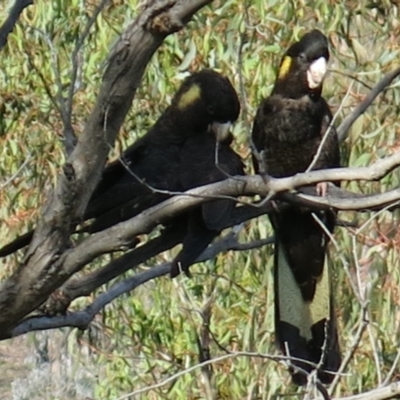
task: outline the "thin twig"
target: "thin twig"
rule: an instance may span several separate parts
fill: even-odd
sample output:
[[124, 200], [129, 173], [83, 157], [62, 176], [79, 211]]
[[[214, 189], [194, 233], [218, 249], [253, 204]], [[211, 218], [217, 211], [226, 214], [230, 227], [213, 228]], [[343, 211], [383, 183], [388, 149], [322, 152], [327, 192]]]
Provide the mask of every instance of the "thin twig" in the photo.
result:
[[21, 166], [18, 168], [16, 172], [3, 183], [0, 186], [0, 191], [1, 191], [11, 183], [22, 171], [31, 160], [32, 159], [32, 155], [30, 153], [25, 159]]
[[[238, 352], [234, 352], [227, 354], [222, 355], [195, 365], [185, 369], [153, 385], [151, 385], [124, 395], [114, 400], [124, 400], [129, 398], [155, 389], [164, 386], [169, 383], [184, 375], [192, 372], [207, 365], [220, 362], [232, 358], [245, 357], [267, 359], [272, 360], [277, 362], [282, 361], [288, 361], [290, 358], [286, 356], [265, 354], [253, 352], [240, 351]], [[301, 360], [305, 362], [307, 361]]]
[[356, 107], [354, 111], [345, 118], [340, 125], [337, 130], [338, 136], [340, 141], [343, 141], [345, 139], [350, 128], [357, 118], [365, 112], [379, 94], [383, 92], [388, 85], [398, 76], [400, 75], [400, 67], [388, 73], [376, 84], [370, 92], [360, 104]]
[[345, 356], [342, 361], [341, 365], [334, 378], [334, 379], [329, 388], [329, 392], [332, 396], [343, 374], [353, 358], [355, 353], [359, 347], [362, 337], [369, 322], [366, 318], [368, 305], [364, 304], [361, 311], [361, 317], [360, 317], [358, 329], [352, 340], [352, 343], [349, 348]]
[[62, 121], [65, 122], [65, 116], [66, 118], [65, 111], [66, 111], [65, 107], [65, 103], [62, 95], [63, 89], [63, 85], [61, 80], [61, 76], [58, 61], [58, 54], [56, 48], [55, 48], [51, 39], [47, 33], [36, 27], [32, 26], [29, 28], [33, 30], [40, 34], [47, 44], [50, 50], [50, 56], [51, 54], [50, 60], [51, 68], [53, 72], [55, 81], [56, 89], [55, 99], [56, 99], [58, 105], [57, 110], [59, 111]]
[[[164, 194], [170, 196], [186, 195], [188, 193], [184, 191], [177, 191], [162, 189], [157, 188], [149, 184], [146, 180], [139, 177], [136, 173], [131, 170], [129, 166], [125, 161], [122, 156], [118, 156], [117, 159], [128, 173], [139, 183], [148, 189], [153, 193]], [[215, 154], [214, 160], [217, 168], [228, 178], [234, 179], [240, 181], [242, 176], [234, 176], [225, 172], [219, 165], [218, 160], [218, 153], [219, 143], [216, 139]], [[242, 204], [249, 205], [250, 203], [237, 198], [233, 196], [226, 196], [222, 195], [220, 196], [213, 196], [209, 199], [222, 199], [231, 200]], [[198, 196], [201, 198], [208, 198], [203, 196]]]
[[261, 173], [266, 173], [263, 158], [261, 154], [256, 147], [253, 140], [251, 132], [252, 130], [252, 126], [249, 120], [248, 104], [243, 73], [243, 49], [246, 42], [248, 38], [247, 29], [250, 25], [249, 8], [249, 1], [245, 1], [244, 6], [244, 12], [242, 20], [240, 26], [243, 22], [246, 28], [240, 32], [240, 41], [238, 51], [238, 66], [239, 84], [241, 97], [242, 113], [242, 119], [244, 123], [246, 134], [251, 152], [251, 153], [257, 161]]
[[391, 368], [382, 384], [383, 387], [389, 385], [390, 382], [392, 378], [396, 371], [398, 371], [397, 366], [399, 364], [400, 360], [400, 348], [399, 348], [396, 356]]
[[316, 153], [314, 156], [312, 161], [306, 171], [307, 172], [312, 170], [319, 159], [320, 156], [325, 144], [328, 139], [328, 138], [331, 133], [332, 129], [335, 129], [334, 126], [335, 121], [342, 109], [351, 91], [353, 84], [353, 82], [351, 82], [346, 93], [341, 102], [337, 110], [329, 124], [325, 132], [319, 145]]
[[372, 90], [373, 88], [365, 82], [357, 77], [358, 76], [339, 70], [333, 69], [329, 69], [329, 72], [334, 74], [338, 74], [349, 78], [356, 82], [360, 83], [363, 86], [369, 90]]
[[37, 67], [30, 52], [26, 53], [29, 64], [29, 65], [35, 72], [38, 76], [49, 99], [54, 107], [59, 113], [61, 116], [62, 112], [60, 106], [56, 99], [52, 93], [46, 78], [45, 77], [41, 69]]
[[76, 142], [76, 137], [72, 125], [72, 117], [73, 99], [76, 87], [76, 82], [80, 65], [78, 58], [79, 53], [84, 43], [90, 32], [91, 28], [95, 22], [98, 16], [109, 0], [102, 0], [100, 4], [95, 9], [92, 16], [88, 20], [84, 28], [82, 33], [77, 40], [71, 56], [72, 67], [71, 76], [71, 81], [69, 85], [68, 94], [65, 104], [65, 108], [63, 121], [64, 125], [64, 135], [67, 154], [70, 154], [75, 146]]

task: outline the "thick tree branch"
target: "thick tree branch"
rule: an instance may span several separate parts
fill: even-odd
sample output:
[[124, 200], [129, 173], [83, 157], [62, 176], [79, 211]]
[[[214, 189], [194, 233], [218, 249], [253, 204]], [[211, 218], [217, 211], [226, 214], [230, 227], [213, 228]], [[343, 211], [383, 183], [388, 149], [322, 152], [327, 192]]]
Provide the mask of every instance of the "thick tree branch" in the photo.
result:
[[[88, 306], [84, 310], [70, 313], [66, 315], [49, 317], [50, 316], [37, 316], [28, 318], [15, 327], [8, 337], [0, 335], [1, 340], [9, 337], [18, 336], [26, 333], [32, 331], [65, 327], [76, 327], [83, 330], [86, 329], [97, 313], [113, 300], [123, 294], [131, 291], [150, 280], [169, 274], [171, 263], [168, 262], [139, 273], [134, 276], [114, 285], [106, 292], [100, 295]], [[236, 235], [230, 234], [221, 239], [204, 251], [196, 261], [196, 263], [208, 260], [216, 257], [220, 252], [230, 250], [242, 251], [260, 247], [267, 244], [271, 243], [271, 238], [269, 238], [248, 243], [238, 243]]]
[[[276, 193], [290, 190], [297, 186], [325, 181], [332, 181], [348, 179], [355, 180], [375, 180], [383, 176], [400, 163], [400, 152], [364, 168], [344, 168], [312, 172], [300, 174], [290, 178], [276, 179], [271, 178], [267, 183], [259, 176], [235, 177], [222, 182], [215, 183], [191, 190], [183, 195], [176, 196], [158, 205], [147, 210], [135, 217], [89, 237], [74, 248], [66, 250], [52, 266], [52, 268], [63, 271], [65, 275], [70, 276], [97, 257], [105, 253], [127, 249], [138, 235], [149, 232], [157, 225], [181, 213], [187, 209], [219, 196], [230, 196], [251, 195], [257, 193], [266, 196], [269, 192]], [[310, 206], [332, 208], [346, 210], [359, 210], [364, 208], [390, 204], [400, 200], [400, 188], [386, 193], [370, 196], [350, 198], [329, 196], [324, 198], [303, 194], [295, 196], [287, 192], [284, 197]], [[49, 294], [42, 301], [46, 300]]]
[[[158, 205], [147, 210], [135, 217], [89, 237], [75, 248], [66, 251], [58, 261], [63, 264], [65, 272], [70, 276], [87, 264], [102, 254], [126, 249], [138, 235], [148, 233], [158, 224], [167, 221], [191, 207], [196, 206], [206, 201], [220, 197], [250, 195], [259, 194], [266, 197], [269, 193], [276, 193], [293, 190], [296, 186], [302, 186], [324, 181], [353, 180], [375, 180], [380, 178], [400, 164], [400, 151], [392, 156], [377, 162], [370, 167], [358, 168], [342, 168], [309, 172], [298, 174], [293, 177], [278, 179], [269, 178], [268, 184], [259, 176], [234, 177], [221, 182], [207, 185], [189, 191], [185, 194], [176, 196]], [[297, 196], [296, 202], [311, 206], [327, 208], [334, 208], [338, 210], [358, 210], [390, 204], [400, 200], [400, 188], [386, 193], [371, 196], [347, 198], [330, 196], [323, 198], [306, 195]]]
[[[89, 237], [74, 248], [66, 250], [60, 257], [51, 264], [51, 271], [62, 271], [63, 277], [69, 277], [100, 255], [111, 252], [127, 249], [138, 235], [149, 232], [157, 225], [166, 221], [180, 214], [189, 208], [218, 197], [250, 195], [259, 194], [265, 196], [271, 193], [279, 193], [283, 191], [290, 191], [298, 186], [302, 186], [324, 181], [353, 180], [376, 180], [384, 176], [400, 164], [400, 151], [387, 158], [380, 160], [369, 167], [359, 168], [344, 168], [328, 170], [315, 171], [299, 174], [293, 177], [278, 179], [270, 178], [267, 183], [259, 176], [236, 177], [188, 191], [186, 194], [176, 196], [158, 205], [147, 210], [135, 217]], [[400, 199], [400, 188], [389, 192], [370, 196], [350, 198], [341, 196], [323, 198], [302, 194], [294, 197], [291, 193], [285, 193], [285, 199], [316, 207], [334, 208], [340, 210], [360, 210], [394, 203]], [[34, 309], [50, 295], [52, 291], [46, 292], [46, 297], [40, 296], [41, 302], [29, 311]], [[57, 280], [57, 286], [50, 286], [55, 289], [62, 285]], [[27, 265], [32, 265], [30, 259]]]
[[149, 241], [143, 245], [128, 252], [101, 268], [83, 276], [77, 277], [73, 276], [60, 288], [55, 291], [49, 298], [45, 306], [45, 311], [47, 315], [64, 314], [72, 300], [79, 297], [88, 295], [101, 286], [123, 273], [136, 267], [140, 264], [164, 251], [168, 250], [182, 242], [185, 234], [185, 229], [171, 230], [167, 229], [158, 237]]
[[[270, 179], [267, 184], [258, 176], [236, 178], [192, 190], [185, 195], [177, 196], [144, 212], [136, 217], [90, 237], [74, 248], [69, 249], [69, 238], [76, 222], [83, 213], [92, 192], [99, 180], [108, 150], [113, 142], [129, 108], [144, 70], [152, 55], [167, 35], [181, 28], [196, 11], [212, 0], [200, 0], [188, 2], [181, 0], [164, 0], [151, 3], [137, 19], [123, 34], [111, 53], [95, 108], [87, 123], [83, 134], [65, 166], [58, 185], [44, 210], [22, 267], [0, 287], [0, 325], [8, 330], [27, 314], [38, 307], [53, 291], [59, 287], [72, 275], [100, 255], [131, 247], [137, 235], [149, 232], [155, 226], [202, 202], [218, 197], [278, 193], [283, 200], [316, 207], [358, 210], [375, 207], [380, 207], [395, 203], [400, 197], [399, 189], [387, 193], [370, 196], [332, 196], [320, 198], [306, 194], [295, 195], [291, 193], [295, 188], [323, 181], [362, 180], [377, 180], [400, 165], [400, 152], [380, 161], [369, 167], [310, 172], [283, 179]], [[377, 85], [370, 97], [376, 96], [400, 71], [396, 70]], [[348, 129], [357, 116], [353, 113], [353, 118], [344, 129]], [[359, 108], [365, 111], [371, 101]]]
[[[164, 251], [168, 250], [181, 243], [186, 233], [185, 229], [179, 230], [177, 226], [172, 229], [167, 229], [158, 237], [149, 241], [143, 245], [123, 255], [101, 268], [83, 276], [77, 277], [73, 277], [51, 295], [45, 305], [45, 311], [47, 315], [53, 315], [65, 313], [70, 303], [75, 299], [79, 297], [88, 295], [101, 286], [127, 271], [135, 268], [140, 264]], [[241, 207], [236, 210], [230, 221], [227, 222], [225, 228], [233, 226], [265, 213], [271, 211], [271, 207], [264, 207]], [[213, 244], [214, 257], [219, 252], [227, 250], [227, 244], [231, 250], [248, 250], [266, 244], [265, 240], [248, 244], [237, 245], [232, 241], [228, 242], [229, 237], [223, 239], [219, 247]], [[205, 252], [194, 263], [200, 262], [210, 258], [209, 252]], [[268, 243], [272, 243], [272, 239], [268, 237]]]
[[113, 143], [132, 101], [146, 66], [154, 53], [167, 35], [182, 28], [195, 12], [211, 0], [164, 0], [151, 3], [127, 29], [117, 43], [107, 66], [95, 107], [86, 124], [83, 134], [64, 168], [54, 192], [44, 208], [24, 263], [22, 267], [0, 286], [0, 325], [4, 331], [8, 330], [22, 318], [37, 307], [77, 269], [66, 268], [60, 260], [68, 245], [70, 235], [74, 228], [74, 224], [83, 213], [90, 197], [99, 180], [110, 147]]
[[[377, 165], [390, 171], [396, 158], [390, 157], [368, 168], [327, 170], [300, 174], [292, 178], [272, 179], [266, 185], [262, 178], [258, 176], [235, 178], [189, 191], [186, 195], [177, 196], [148, 210], [132, 219], [90, 237], [73, 249], [67, 250], [59, 262], [63, 263], [64, 269], [71, 275], [98, 256], [104, 253], [124, 249], [138, 234], [146, 233], [159, 223], [180, 213], [189, 207], [214, 197], [216, 195], [234, 195], [251, 194], [258, 191], [266, 194], [271, 190], [275, 192], [292, 188], [294, 181], [298, 184], [329, 180], [334, 180], [339, 176], [351, 175], [353, 180], [356, 177], [363, 180], [374, 179], [383, 175], [383, 171], [377, 172]], [[391, 192], [371, 196], [350, 198], [344, 197], [332, 197], [322, 198], [305, 194], [294, 195], [289, 193], [285, 193], [285, 199], [313, 206], [342, 209], [357, 209], [369, 205], [375, 206], [380, 202], [385, 204], [400, 200], [400, 188]], [[91, 274], [83, 284], [81, 295], [96, 288], [96, 282], [106, 282], [140, 262], [153, 251], [163, 250], [158, 247], [159, 243], [148, 243], [142, 248], [136, 249], [95, 273]], [[67, 306], [72, 299], [81, 293], [72, 280], [72, 294], [61, 292], [61, 303]], [[182, 238], [177, 235], [176, 242], [168, 243], [164, 249], [175, 244]], [[268, 206], [260, 207], [263, 213], [271, 211]], [[56, 306], [60, 299], [56, 295], [55, 300]], [[54, 307], [56, 312], [58, 307], [50, 304], [50, 309]], [[344, 193], [338, 189], [339, 194]], [[114, 265], [116, 270], [112, 271]]]

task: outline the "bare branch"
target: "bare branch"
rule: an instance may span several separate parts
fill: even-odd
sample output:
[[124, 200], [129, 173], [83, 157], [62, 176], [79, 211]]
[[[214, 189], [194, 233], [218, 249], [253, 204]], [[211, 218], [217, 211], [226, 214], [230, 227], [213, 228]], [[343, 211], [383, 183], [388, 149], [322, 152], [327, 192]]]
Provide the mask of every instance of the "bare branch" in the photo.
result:
[[357, 331], [352, 340], [350, 347], [347, 352], [346, 355], [342, 361], [341, 365], [332, 383], [329, 388], [329, 394], [333, 394], [338, 384], [342, 374], [346, 369], [350, 363], [353, 358], [355, 353], [359, 346], [361, 342], [362, 337], [367, 327], [368, 323], [366, 318], [367, 310], [367, 304], [364, 304], [363, 307], [362, 312]]
[[[134, 276], [114, 285], [106, 292], [100, 295], [88, 306], [84, 310], [70, 313], [66, 315], [49, 317], [47, 316], [37, 316], [28, 318], [15, 327], [12, 332], [7, 337], [3, 335], [3, 331], [0, 335], [1, 339], [21, 335], [31, 331], [50, 329], [65, 327], [76, 327], [83, 330], [86, 329], [97, 313], [113, 300], [123, 294], [131, 291], [143, 284], [158, 277], [164, 276], [170, 272], [171, 263], [168, 262], [139, 273]], [[265, 239], [243, 244], [238, 242], [236, 235], [227, 235], [204, 251], [195, 263], [200, 262], [216, 257], [220, 252], [230, 250], [239, 250], [256, 248], [272, 242], [270, 238]]]
[[[202, 203], [207, 200], [215, 199], [216, 196], [228, 196], [250, 195], [256, 193], [267, 194], [271, 191], [278, 192], [291, 189], [298, 184], [302, 185], [324, 181], [343, 179], [347, 176], [365, 180], [370, 179], [374, 180], [383, 175], [383, 169], [392, 170], [393, 165], [400, 160], [392, 156], [378, 162], [370, 167], [362, 168], [336, 169], [299, 174], [291, 178], [275, 179], [271, 178], [267, 185], [260, 176], [237, 177], [191, 190], [184, 195], [175, 197], [147, 210], [135, 217], [91, 236], [74, 248], [66, 250], [52, 266], [53, 269], [60, 270], [68, 277], [72, 275], [97, 257], [105, 253], [116, 251], [129, 247], [139, 234], [148, 233], [155, 226], [181, 213], [186, 209]], [[324, 198], [302, 194], [296, 196], [290, 193], [285, 193], [285, 198], [295, 197], [296, 201], [309, 206], [358, 210], [368, 207], [400, 201], [400, 188], [386, 193], [370, 196], [350, 198], [336, 197], [329, 196]], [[51, 294], [49, 292], [43, 301]]]
[[[331, 399], [334, 400], [382, 400], [398, 398], [400, 394], [400, 380], [383, 387], [379, 387], [370, 391], [356, 395]], [[321, 398], [317, 398], [313, 400], [318, 400]]]
[[[65, 313], [70, 303], [75, 299], [82, 296], [87, 296], [99, 287], [125, 272], [133, 269], [140, 264], [162, 252], [170, 249], [183, 241], [186, 231], [187, 230], [176, 227], [172, 229], [167, 229], [158, 237], [149, 241], [143, 245], [123, 255], [101, 268], [83, 276], [79, 277], [73, 277], [51, 295], [47, 301], [45, 307], [45, 311], [47, 315], [53, 315]], [[238, 251], [243, 251], [259, 247], [273, 242], [273, 238], [269, 238], [248, 243], [238, 243], [232, 240], [228, 241], [229, 237], [228, 235], [212, 246], [213, 250], [209, 250], [199, 257], [194, 263], [200, 262], [214, 257], [219, 253], [228, 249]], [[267, 207], [262, 207], [258, 208], [249, 206], [237, 208], [232, 217], [222, 228], [230, 227], [264, 214], [269, 211]]]
[[20, 15], [26, 7], [33, 4], [33, 0], [15, 0], [13, 7], [12, 7], [6, 20], [0, 28], [0, 50], [6, 45], [8, 36], [11, 32], [18, 21]]
[[64, 269], [65, 265], [60, 261], [69, 243], [69, 237], [83, 213], [91, 195], [100, 178], [109, 148], [112, 144], [128, 111], [147, 64], [166, 36], [182, 28], [192, 15], [211, 0], [193, 0], [189, 2], [182, 0], [161, 0], [149, 4], [133, 23], [129, 26], [118, 41], [107, 66], [95, 107], [86, 124], [83, 134], [65, 166], [53, 194], [49, 196], [49, 200], [43, 209], [41, 217], [27, 253], [25, 263], [8, 279], [0, 285], [0, 325], [5, 333], [22, 318], [37, 307], [77, 269], [75, 268]]
[[[139, 234], [148, 233], [157, 225], [172, 218], [181, 213], [186, 209], [221, 196], [234, 196], [258, 194], [266, 195], [272, 191], [276, 193], [291, 190], [297, 186], [302, 186], [323, 181], [333, 181], [349, 179], [356, 180], [375, 180], [380, 178], [400, 163], [400, 151], [387, 158], [379, 161], [369, 167], [359, 168], [344, 168], [328, 170], [314, 171], [297, 175], [293, 177], [280, 179], [269, 179], [268, 184], [259, 176], [237, 177], [191, 190], [183, 195], [174, 197], [158, 205], [147, 210], [135, 217], [91, 236], [74, 248], [66, 250], [55, 260], [50, 264], [51, 268], [44, 277], [51, 279], [53, 271], [62, 271], [62, 276], [65, 280], [97, 257], [105, 253], [116, 251], [129, 247]], [[396, 189], [389, 192], [370, 196], [349, 198], [328, 196], [324, 198], [302, 194], [296, 196], [290, 193], [285, 193], [284, 200], [296, 201], [309, 206], [332, 208], [344, 210], [359, 210], [384, 204], [391, 204], [400, 200], [400, 189]], [[51, 286], [53, 290], [46, 292], [46, 296], [40, 296], [42, 301], [28, 311], [33, 310], [51, 294], [60, 285], [58, 280], [58, 286]], [[29, 260], [28, 264], [34, 269], [36, 265]], [[1, 292], [0, 296], [5, 296], [5, 292]], [[5, 283], [11, 284], [12, 279]]]
[[[272, 360], [276, 362], [290, 362], [296, 359], [286, 356], [277, 355], [273, 355], [262, 353], [241, 351], [239, 352], [231, 352], [227, 354], [210, 359], [185, 369], [153, 385], [150, 385], [141, 389], [136, 390], [120, 397], [115, 400], [125, 400], [129, 398], [132, 398], [136, 395], [142, 394], [154, 389], [159, 388], [171, 382], [173, 382], [178, 378], [186, 374], [211, 364], [223, 361], [227, 359], [241, 357], [245, 357], [267, 359]], [[321, 394], [323, 399], [330, 400], [329, 396], [327, 394], [326, 390], [320, 382], [317, 382], [316, 385]]]
[[106, 283], [125, 272], [133, 269], [140, 264], [162, 252], [170, 249], [183, 241], [185, 231], [181, 229], [173, 230], [167, 229], [158, 237], [149, 241], [145, 244], [123, 255], [101, 268], [83, 276], [79, 277], [73, 277], [51, 295], [47, 301], [44, 309], [47, 315], [64, 314], [72, 300], [79, 297], [88, 295], [101, 286]]
[[32, 159], [32, 155], [30, 154], [29, 153], [22, 164], [12, 176], [8, 178], [7, 179], [4, 183], [0, 184], [0, 191], [4, 190], [4, 188], [10, 184], [22, 171]]
[[370, 167], [358, 168], [345, 168], [303, 173], [290, 178], [276, 179], [270, 178], [267, 183], [258, 176], [236, 177], [189, 191], [183, 195], [177, 196], [146, 211], [134, 218], [91, 236], [75, 248], [69, 249], [69, 237], [84, 210], [92, 192], [100, 177], [108, 150], [115, 137], [129, 107], [146, 64], [166, 35], [180, 28], [193, 12], [209, 1], [194, 1], [189, 4], [181, 0], [152, 2], [124, 33], [113, 49], [96, 106], [86, 125], [84, 133], [65, 167], [54, 194], [48, 203], [30, 246], [23, 266], [9, 279], [3, 283], [0, 292], [0, 324], [14, 324], [41, 304], [57, 288], [85, 265], [104, 253], [118, 251], [131, 246], [137, 235], [150, 232], [155, 226], [183, 212], [188, 208], [216, 198], [259, 194], [263, 196], [284, 192], [281, 199], [319, 208], [331, 208], [346, 210], [358, 210], [392, 204], [400, 199], [400, 189], [372, 196], [330, 196], [323, 198], [302, 194], [296, 196], [290, 193], [293, 189], [323, 181], [362, 180], [378, 180], [400, 165], [400, 152], [378, 161]]
[[56, 88], [55, 95], [52, 94], [50, 89], [44, 76], [41, 69], [36, 66], [30, 54], [28, 56], [30, 65], [33, 67], [38, 74], [43, 84], [47, 95], [59, 113], [64, 127], [64, 142], [67, 155], [70, 155], [76, 143], [76, 140], [71, 121], [71, 116], [68, 112], [63, 95], [63, 86], [59, 67], [57, 50], [54, 46], [51, 38], [43, 31], [35, 27], [30, 27], [40, 34], [49, 47], [51, 56], [50, 59], [51, 68], [54, 75], [54, 83]]
[[[334, 125], [336, 120], [344, 105], [350, 93], [352, 88], [353, 83], [352, 81], [348, 88], [345, 95], [340, 103], [340, 104], [336, 112], [333, 117], [330, 121], [326, 121], [328, 124], [327, 128], [318, 147], [317, 151], [314, 156], [312, 161], [308, 167], [306, 171], [307, 172], [313, 170], [314, 167], [320, 158], [321, 154], [326, 142], [327, 141], [332, 130], [333, 129], [335, 129]], [[337, 135], [337, 133], [335, 130], [335, 134]]]
[[354, 111], [345, 118], [337, 129], [337, 133], [340, 141], [345, 139], [350, 128], [357, 118], [362, 115], [380, 93], [384, 91], [387, 87], [396, 77], [400, 75], [400, 67], [386, 74], [372, 89], [362, 102], [358, 104]]
[[[294, 177], [278, 179], [270, 178], [267, 184], [260, 176], [236, 177], [220, 182], [193, 189], [182, 195], [171, 198], [145, 211], [133, 218], [93, 235], [73, 249], [67, 250], [59, 260], [63, 265], [66, 273], [70, 276], [89, 262], [102, 254], [120, 250], [128, 247], [137, 235], [150, 232], [155, 226], [172, 218], [189, 208], [222, 196], [237, 196], [259, 194], [266, 196], [270, 191], [277, 193], [291, 190], [296, 187], [324, 181], [330, 181], [345, 180], [347, 176], [354, 180], [374, 180], [384, 175], [383, 170], [389, 171], [400, 163], [400, 152], [393, 156], [380, 161], [369, 167], [359, 168], [345, 168], [315, 171], [295, 175]], [[295, 198], [300, 204], [317, 207], [334, 208], [338, 210], [359, 210], [394, 203], [400, 199], [400, 189], [396, 189], [386, 193], [369, 196], [348, 198], [327, 196], [323, 198], [304, 194], [296, 196], [289, 193], [285, 193], [285, 200], [294, 201]]]
[[[28, 58], [29, 67], [33, 69], [38, 76], [48, 97], [51, 102], [53, 106], [60, 114], [61, 116], [62, 112], [60, 106], [55, 96], [53, 95], [47, 80], [43, 74], [42, 69], [41, 69], [36, 65], [34, 61], [33, 56], [30, 52], [32, 50], [26, 50], [27, 60]], [[42, 35], [43, 33], [42, 32], [38, 30]], [[37, 28], [32, 28], [35, 29]]]
[[66, 101], [59, 105], [62, 111], [61, 115], [64, 127], [64, 132], [65, 148], [68, 155], [71, 154], [76, 144], [76, 138], [72, 123], [72, 116], [73, 98], [76, 88], [76, 83], [80, 66], [79, 53], [89, 33], [91, 28], [97, 19], [98, 16], [109, 0], [102, 0], [93, 13], [93, 14], [88, 20], [84, 28], [83, 32], [76, 41], [76, 44], [71, 57], [72, 65], [71, 80], [68, 91], [68, 95]]

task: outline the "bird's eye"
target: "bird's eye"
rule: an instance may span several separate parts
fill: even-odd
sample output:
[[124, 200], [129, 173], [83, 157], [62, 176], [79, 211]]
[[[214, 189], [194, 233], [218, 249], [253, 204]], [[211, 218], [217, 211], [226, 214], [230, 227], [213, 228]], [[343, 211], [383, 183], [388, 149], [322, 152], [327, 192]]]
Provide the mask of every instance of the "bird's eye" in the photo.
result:
[[214, 107], [212, 105], [208, 105], [207, 107], [207, 111], [212, 115], [214, 114]]
[[305, 53], [301, 53], [298, 55], [298, 59], [303, 62], [307, 60], [306, 54]]

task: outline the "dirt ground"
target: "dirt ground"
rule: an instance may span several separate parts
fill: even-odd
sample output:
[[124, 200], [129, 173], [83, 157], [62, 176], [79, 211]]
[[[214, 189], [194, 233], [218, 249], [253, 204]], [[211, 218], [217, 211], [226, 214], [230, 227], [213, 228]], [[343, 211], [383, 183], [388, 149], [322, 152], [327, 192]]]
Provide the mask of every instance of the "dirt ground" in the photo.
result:
[[12, 382], [27, 376], [30, 370], [29, 364], [26, 363], [32, 351], [27, 343], [27, 339], [23, 337], [20, 337], [0, 342], [0, 400], [6, 400], [13, 399], [12, 392]]
[[94, 366], [89, 357], [70, 337], [70, 331], [53, 331], [33, 333], [16, 338], [0, 342], [0, 400], [83, 400], [92, 399], [95, 382]]

